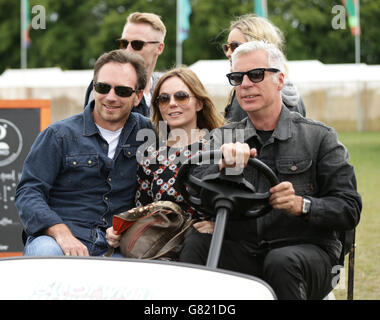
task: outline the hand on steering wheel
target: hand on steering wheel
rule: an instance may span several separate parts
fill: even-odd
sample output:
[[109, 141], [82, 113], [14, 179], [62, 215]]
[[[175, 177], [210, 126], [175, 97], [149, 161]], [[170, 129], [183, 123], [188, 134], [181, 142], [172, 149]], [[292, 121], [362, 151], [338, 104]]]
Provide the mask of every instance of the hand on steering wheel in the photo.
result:
[[[199, 153], [189, 159], [181, 166], [176, 180], [175, 187], [182, 195], [187, 202], [199, 211], [210, 215], [215, 216], [219, 207], [227, 207], [231, 212], [231, 218], [257, 218], [269, 212], [272, 208], [269, 203], [269, 199], [271, 195], [269, 191], [262, 193], [256, 192], [256, 188], [249, 182], [244, 179], [243, 175], [226, 175], [223, 171], [216, 174], [207, 175], [200, 178], [193, 175], [194, 164], [201, 164], [202, 159], [215, 159], [222, 156], [222, 151], [211, 151]], [[230, 167], [236, 167], [236, 155], [243, 156], [244, 162], [240, 159], [239, 165], [244, 167], [246, 160], [247, 165], [257, 169], [269, 182], [271, 187], [276, 186], [279, 182], [276, 176], [268, 166], [256, 158], [250, 158], [247, 160], [247, 146], [241, 145], [242, 149], [236, 153], [230, 148], [231, 155], [224, 164]], [[252, 154], [248, 146], [248, 155]], [[223, 167], [223, 161], [221, 166]]]
[[257, 154], [256, 148], [250, 149], [248, 144], [244, 143], [245, 144], [238, 142], [236, 143], [222, 144], [221, 149], [223, 156], [219, 164], [219, 168], [220, 172], [223, 168], [246, 168], [249, 158], [254, 158]]

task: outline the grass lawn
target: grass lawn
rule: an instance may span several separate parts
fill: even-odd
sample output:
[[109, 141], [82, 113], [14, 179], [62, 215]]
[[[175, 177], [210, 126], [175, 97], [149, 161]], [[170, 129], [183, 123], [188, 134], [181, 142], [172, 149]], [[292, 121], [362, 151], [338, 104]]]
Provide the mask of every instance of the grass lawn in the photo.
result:
[[[354, 282], [354, 300], [380, 300], [380, 294], [380, 252], [380, 132], [367, 132], [357, 133], [339, 132], [339, 140], [348, 148], [350, 155], [350, 162], [354, 166], [358, 183], [358, 190], [362, 197], [363, 203], [363, 208], [360, 222], [357, 228], [356, 235], [355, 267]], [[337, 299], [346, 299], [346, 289], [335, 289], [334, 293]], [[345, 277], [347, 281], [348, 275], [347, 268], [348, 262], [346, 257]]]

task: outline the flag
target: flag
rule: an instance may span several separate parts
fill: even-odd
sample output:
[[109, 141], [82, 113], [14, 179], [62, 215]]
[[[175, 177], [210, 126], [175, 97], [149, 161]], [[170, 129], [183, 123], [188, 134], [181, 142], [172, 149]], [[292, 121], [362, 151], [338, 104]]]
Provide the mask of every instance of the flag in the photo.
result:
[[22, 16], [22, 20], [23, 18], [22, 25], [22, 35], [23, 43], [26, 48], [30, 48], [29, 47], [31, 43], [30, 35], [29, 35], [31, 27], [30, 17], [30, 13], [29, 0], [22, 0], [22, 11], [23, 9]]
[[348, 23], [350, 27], [352, 35], [355, 35], [360, 34], [360, 28], [358, 14], [358, 1], [360, 0], [342, 0], [343, 3], [346, 7], [348, 15]]
[[267, 12], [266, 4], [266, 0], [254, 0], [254, 6], [256, 15], [260, 16], [261, 17], [266, 17], [266, 10]]
[[190, 1], [191, 0], [178, 0], [178, 4], [180, 7], [180, 13], [178, 18], [180, 19], [179, 26], [179, 39], [180, 43], [181, 43], [188, 38], [189, 33], [190, 29], [190, 16], [192, 12]]

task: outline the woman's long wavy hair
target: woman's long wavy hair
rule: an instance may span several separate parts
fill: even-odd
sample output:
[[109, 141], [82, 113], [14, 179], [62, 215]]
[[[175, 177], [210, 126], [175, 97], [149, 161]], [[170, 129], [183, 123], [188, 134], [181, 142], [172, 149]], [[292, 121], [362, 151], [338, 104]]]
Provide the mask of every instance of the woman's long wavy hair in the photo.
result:
[[225, 120], [221, 113], [217, 110], [208, 93], [196, 74], [190, 69], [186, 67], [179, 67], [168, 71], [160, 78], [155, 87], [152, 97], [152, 103], [153, 109], [152, 120], [157, 132], [159, 128], [159, 122], [163, 121], [157, 101], [161, 87], [166, 80], [173, 77], [177, 77], [183, 81], [191, 91], [191, 92], [204, 107], [197, 113], [197, 125], [199, 129], [206, 129], [210, 131], [216, 128], [223, 126], [225, 122]]

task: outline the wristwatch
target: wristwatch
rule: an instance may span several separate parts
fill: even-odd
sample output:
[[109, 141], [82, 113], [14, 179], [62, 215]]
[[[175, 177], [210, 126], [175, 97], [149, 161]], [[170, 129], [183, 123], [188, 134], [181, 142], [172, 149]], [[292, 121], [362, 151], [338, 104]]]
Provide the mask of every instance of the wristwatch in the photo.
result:
[[302, 207], [302, 216], [306, 217], [307, 216], [310, 214], [311, 208], [311, 201], [309, 199], [305, 198], [303, 198]]

